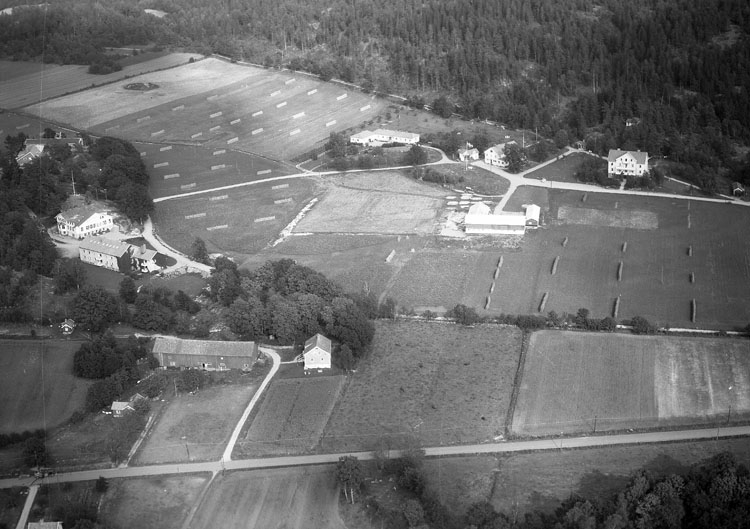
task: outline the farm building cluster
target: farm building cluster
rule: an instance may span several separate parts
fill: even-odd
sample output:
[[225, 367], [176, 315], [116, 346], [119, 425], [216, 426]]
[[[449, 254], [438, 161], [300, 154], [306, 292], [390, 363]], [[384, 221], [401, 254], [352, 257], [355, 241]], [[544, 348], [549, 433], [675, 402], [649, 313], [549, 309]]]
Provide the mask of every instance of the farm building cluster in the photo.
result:
[[27, 138], [24, 143], [24, 148], [17, 154], [16, 159], [18, 165], [22, 167], [41, 157], [46, 150], [48, 152], [55, 147], [69, 148], [73, 153], [79, 153], [85, 151], [84, 143], [82, 137], [70, 138], [66, 138], [59, 130], [54, 137], [48, 138]]
[[126, 273], [132, 271], [147, 273], [160, 270], [160, 266], [156, 262], [157, 251], [145, 248], [145, 245], [137, 246], [125, 242], [93, 236], [85, 239], [79, 244], [79, 257], [82, 262], [109, 269], [118, 272]]
[[468, 234], [523, 235], [528, 227], [538, 227], [540, 220], [540, 206], [533, 204], [523, 205], [524, 212], [512, 212], [502, 211], [499, 204], [493, 211], [487, 204], [481, 202], [471, 205], [464, 219], [465, 231]]

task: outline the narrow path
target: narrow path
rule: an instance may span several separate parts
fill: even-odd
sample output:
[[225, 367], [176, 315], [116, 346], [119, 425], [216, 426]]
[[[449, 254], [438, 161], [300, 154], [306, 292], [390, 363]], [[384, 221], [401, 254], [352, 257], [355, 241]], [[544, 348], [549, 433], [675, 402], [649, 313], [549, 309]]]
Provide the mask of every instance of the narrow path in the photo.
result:
[[240, 434], [251, 412], [266, 388], [278, 370], [280, 365], [280, 356], [272, 349], [265, 347], [259, 347], [259, 350], [270, 357], [271, 357], [273, 364], [271, 369], [264, 379], [259, 388], [257, 389], [250, 402], [244, 411], [233, 432], [221, 459], [222, 465], [222, 469], [224, 463], [231, 461], [231, 455]]
[[[701, 441], [750, 436], [750, 426], [734, 426], [728, 427], [592, 436], [569, 437], [481, 444], [432, 447], [425, 448], [425, 455], [430, 457], [561, 450], [633, 444], [645, 444], [692, 441]], [[40, 481], [44, 483], [53, 482], [68, 482], [96, 480], [100, 476], [108, 479], [147, 476], [151, 476], [206, 472], [215, 472], [223, 470], [243, 470], [336, 463], [341, 456], [352, 455], [362, 460], [373, 460], [373, 451], [366, 452], [353, 452], [229, 460], [223, 458], [219, 461], [91, 470], [57, 474]], [[31, 486], [37, 481], [34, 477], [4, 479], [0, 480], [0, 488]], [[400, 451], [392, 451], [390, 457], [400, 456]]]

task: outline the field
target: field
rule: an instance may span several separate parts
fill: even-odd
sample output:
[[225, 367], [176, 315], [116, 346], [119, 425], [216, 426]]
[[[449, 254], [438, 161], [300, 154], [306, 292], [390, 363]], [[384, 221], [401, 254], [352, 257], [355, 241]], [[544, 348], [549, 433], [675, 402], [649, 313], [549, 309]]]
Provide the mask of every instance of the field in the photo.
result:
[[15, 136], [20, 133], [23, 133], [30, 137], [41, 137], [45, 128], [49, 127], [55, 130], [61, 130], [65, 131], [68, 137], [73, 137], [74, 133], [71, 129], [65, 128], [43, 120], [30, 116], [18, 114], [11, 112], [0, 112], [0, 139], [4, 140], [0, 143], [0, 153], [5, 151], [4, 139], [9, 135]]
[[[170, 68], [187, 63], [191, 57], [200, 57], [196, 54], [172, 53], [167, 55], [125, 66], [121, 71], [103, 75], [88, 74], [88, 66], [78, 65], [43, 65], [39, 63], [25, 62], [0, 61], [0, 107], [8, 109], [34, 105], [27, 110], [37, 115], [49, 118], [46, 104], [36, 104], [42, 101], [86, 89], [94, 85], [101, 85], [148, 72]], [[68, 122], [52, 117], [59, 122]]]
[[161, 412], [133, 460], [139, 464], [150, 464], [185, 461], [200, 461], [218, 459], [221, 455], [238, 420], [267, 372], [266, 368], [255, 367], [250, 375], [245, 376], [241, 382], [236, 384], [219, 384], [208, 386], [195, 395], [181, 393], [171, 400], [165, 409]]
[[537, 179], [540, 180], [545, 179], [550, 181], [571, 182], [578, 182], [575, 175], [584, 160], [592, 156], [585, 153], [573, 153], [565, 157], [539, 169], [530, 172], [525, 175], [525, 178]]
[[73, 357], [81, 342], [57, 340], [42, 341], [24, 340], [1, 340], [0, 347], [2, 351], [0, 358], [0, 433], [9, 433], [57, 426], [67, 420], [72, 413], [83, 406], [89, 382], [74, 377], [72, 373]]
[[[511, 516], [535, 510], [551, 513], [573, 494], [595, 501], [608, 501], [616, 491], [628, 483], [633, 472], [643, 467], [653, 474], [659, 476], [685, 471], [691, 466], [724, 451], [732, 452], [740, 463], [750, 464], [750, 445], [745, 438], [715, 441], [623, 446], [591, 449], [507, 455], [494, 462], [488, 460], [484, 472], [478, 469], [475, 480], [485, 476], [494, 476], [494, 484], [490, 500], [496, 508]], [[442, 475], [451, 474], [451, 467], [447, 465]], [[456, 467], [464, 461], [454, 459]]]
[[194, 505], [207, 481], [207, 477], [200, 475], [157, 477], [110, 480], [108, 490], [101, 505], [100, 519], [113, 529], [129, 529], [134, 527], [168, 529], [180, 529], [185, 521], [186, 517]]
[[151, 196], [156, 199], [163, 197], [204, 190], [290, 174], [290, 168], [265, 158], [232, 150], [222, 149], [216, 150], [199, 146], [171, 145], [160, 143], [135, 143], [134, 145], [142, 154], [142, 158], [149, 172]]
[[377, 321], [372, 353], [360, 363], [339, 400], [325, 431], [322, 448], [328, 451], [363, 450], [372, 448], [382, 440], [396, 448], [403, 437], [416, 437], [423, 446], [489, 441], [503, 432], [521, 345], [521, 334], [518, 329], [487, 326], [471, 328], [439, 323]]
[[105, 86], [47, 102], [41, 107], [28, 107], [28, 111], [47, 115], [58, 121], [89, 129], [96, 133], [116, 135], [127, 139], [190, 142], [216, 149], [229, 146], [234, 149], [245, 150], [279, 159], [291, 159], [324, 142], [332, 131], [340, 131], [372, 119], [386, 106], [385, 100], [344, 89], [308, 76], [230, 63], [216, 59], [206, 59], [164, 72], [155, 72], [129, 79], [129, 83], [155, 83], [159, 88], [144, 92], [125, 89], [122, 83]]
[[316, 447], [345, 381], [344, 376], [326, 376], [309, 378], [295, 378], [275, 380], [267, 391], [260, 408], [244, 437], [240, 438], [236, 450], [242, 457], [311, 451]]
[[313, 467], [234, 472], [216, 477], [188, 529], [212, 529], [218, 527], [240, 527], [274, 529], [346, 529], [338, 515], [339, 490], [332, 466], [317, 466]]
[[651, 336], [541, 331], [533, 334], [530, 340], [520, 390], [512, 424], [512, 432], [522, 435], [542, 435], [673, 426], [748, 418], [750, 412], [750, 388], [748, 384], [750, 361], [750, 344], [745, 340]]
[[266, 183], [230, 190], [220, 191], [157, 203], [152, 218], [158, 234], [171, 246], [183, 252], [188, 252], [195, 238], [200, 237], [205, 241], [210, 252], [247, 254], [259, 251], [276, 238], [283, 229], [313, 197], [315, 185], [311, 179], [297, 178], [278, 182]]

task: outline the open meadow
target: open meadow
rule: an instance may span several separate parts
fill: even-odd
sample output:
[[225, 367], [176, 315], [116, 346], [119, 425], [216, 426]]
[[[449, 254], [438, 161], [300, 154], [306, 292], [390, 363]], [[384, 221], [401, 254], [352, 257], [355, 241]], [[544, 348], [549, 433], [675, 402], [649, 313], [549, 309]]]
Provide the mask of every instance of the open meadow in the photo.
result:
[[316, 448], [345, 382], [345, 376], [332, 376], [279, 379], [274, 381], [267, 390], [259, 409], [252, 419], [249, 428], [239, 439], [235, 449], [236, 457], [275, 455], [310, 451]]
[[673, 426], [747, 419], [750, 414], [750, 343], [746, 340], [722, 338], [705, 338], [625, 335], [621, 334], [538, 331], [530, 339], [517, 402], [512, 423], [512, 432], [521, 435], [544, 435]]
[[157, 203], [152, 217], [157, 233], [171, 246], [187, 254], [195, 238], [200, 237], [205, 241], [210, 252], [247, 254], [258, 252], [277, 237], [282, 230], [290, 223], [304, 206], [310, 202], [315, 192], [315, 183], [309, 178], [297, 178], [275, 182], [265, 183], [234, 189], [203, 194]]
[[338, 514], [339, 491], [332, 465], [291, 468], [233, 472], [217, 476], [200, 505], [195, 516], [188, 529], [211, 529], [219, 527], [239, 527], [273, 529], [346, 529]]
[[575, 152], [541, 168], [532, 171], [523, 176], [526, 178], [541, 180], [543, 179], [551, 181], [568, 182], [578, 183], [575, 174], [586, 159], [595, 157], [596, 156], [581, 152]]
[[176, 145], [160, 143], [141, 143], [137, 142], [133, 144], [139, 151], [150, 176], [149, 188], [152, 196], [158, 202], [160, 198], [216, 188], [291, 174], [293, 170], [282, 164], [259, 156], [248, 154], [230, 149], [220, 149], [216, 150], [203, 146]]
[[73, 412], [83, 407], [87, 389], [91, 383], [75, 377], [72, 372], [73, 357], [81, 342], [62, 340], [10, 340], [2, 339], [0, 343], [0, 422], [0, 433], [11, 433], [57, 426], [69, 419]]
[[149, 72], [172, 68], [187, 63], [192, 58], [200, 58], [200, 54], [178, 53], [171, 53], [122, 67], [120, 71], [102, 75], [88, 74], [88, 66], [80, 65], [49, 65], [33, 62], [0, 61], [0, 108], [18, 108], [33, 105], [26, 110], [41, 117], [50, 117], [58, 122], [69, 123], [64, 119], [48, 116], [46, 104], [39, 102], [80, 91], [94, 86], [102, 85]]
[[171, 399], [166, 408], [161, 411], [134, 458], [136, 464], [151, 464], [187, 461], [201, 461], [219, 459], [237, 422], [268, 371], [268, 368], [256, 365], [250, 373], [242, 377], [239, 382], [215, 384], [207, 386], [194, 395], [182, 393]]
[[181, 529], [188, 514], [198, 499], [208, 480], [207, 475], [194, 474], [190, 475], [138, 478], [110, 480], [108, 489], [100, 508], [100, 520], [105, 521], [107, 527], [114, 529], [130, 529], [134, 527], [168, 529]]
[[521, 333], [519, 329], [494, 326], [464, 327], [451, 324], [401, 321], [393, 322], [378, 320], [376, 324], [376, 332], [370, 355], [362, 361], [348, 383], [335, 408], [325, 431], [321, 446], [327, 451], [366, 450], [382, 443], [397, 449], [404, 438], [417, 438], [421, 446], [429, 446], [488, 441], [503, 433], [521, 346]]
[[61, 130], [65, 132], [68, 137], [74, 137], [74, 132], [70, 129], [62, 127], [47, 121], [41, 120], [32, 116], [10, 112], [0, 112], [0, 141], [0, 152], [5, 152], [5, 146], [4, 141], [7, 136], [15, 136], [22, 132], [28, 137], [37, 138], [41, 137], [45, 128], [49, 127], [56, 131]]
[[128, 83], [152, 83], [159, 87], [146, 91], [126, 89], [124, 83], [116, 83], [46, 102], [41, 106], [27, 107], [28, 112], [47, 115], [58, 121], [89, 129], [98, 134], [108, 134], [132, 140], [152, 140], [172, 142], [190, 142], [216, 149], [229, 146], [278, 159], [291, 159], [324, 143], [331, 132], [345, 130], [371, 120], [386, 107], [387, 101], [305, 75], [230, 63], [213, 57], [165, 71], [151, 73], [129, 79]]

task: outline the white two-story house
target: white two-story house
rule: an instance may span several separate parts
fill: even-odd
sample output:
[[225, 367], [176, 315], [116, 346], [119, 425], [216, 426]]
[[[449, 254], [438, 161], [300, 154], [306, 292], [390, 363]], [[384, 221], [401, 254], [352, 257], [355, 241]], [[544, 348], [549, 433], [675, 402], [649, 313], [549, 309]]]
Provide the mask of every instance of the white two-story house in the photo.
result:
[[625, 151], [613, 149], [608, 152], [608, 176], [612, 178], [618, 175], [627, 176], [642, 176], [648, 169], [648, 153], [639, 151]]
[[90, 235], [95, 235], [111, 231], [114, 226], [114, 217], [107, 212], [92, 206], [80, 206], [59, 213], [56, 218], [58, 231], [61, 235], [72, 237], [80, 240]]

